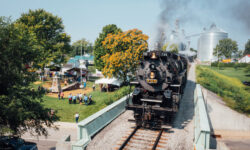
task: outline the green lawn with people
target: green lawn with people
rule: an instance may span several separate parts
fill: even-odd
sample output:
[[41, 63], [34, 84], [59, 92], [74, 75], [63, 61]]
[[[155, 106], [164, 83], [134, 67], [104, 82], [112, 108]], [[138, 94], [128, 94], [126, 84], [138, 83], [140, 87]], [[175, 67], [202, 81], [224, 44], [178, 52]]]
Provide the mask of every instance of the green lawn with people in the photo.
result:
[[[75, 118], [74, 115], [78, 112], [80, 116], [79, 121], [83, 120], [84, 119], [98, 111], [114, 102], [115, 101], [121, 98], [129, 93], [129, 86], [124, 86], [112, 92], [101, 92], [99, 87], [96, 87], [96, 90], [88, 93], [87, 94], [83, 88], [82, 92], [83, 91], [82, 93], [86, 93], [87, 96], [92, 95], [92, 100], [93, 100], [92, 104], [88, 105], [83, 104], [85, 103], [79, 104], [79, 103], [78, 99], [75, 105], [72, 101], [72, 104], [69, 104], [68, 98], [67, 96], [60, 100], [59, 101], [57, 97], [53, 97], [49, 95], [45, 95], [43, 99], [45, 100], [41, 103], [46, 107], [52, 109], [53, 109], [60, 118], [60, 121], [67, 122], [75, 122]], [[94, 83], [89, 81], [87, 83], [87, 88], [91, 88]], [[34, 88], [38, 87], [39, 86], [34, 84]], [[44, 84], [42, 83], [38, 85], [40, 85]]]

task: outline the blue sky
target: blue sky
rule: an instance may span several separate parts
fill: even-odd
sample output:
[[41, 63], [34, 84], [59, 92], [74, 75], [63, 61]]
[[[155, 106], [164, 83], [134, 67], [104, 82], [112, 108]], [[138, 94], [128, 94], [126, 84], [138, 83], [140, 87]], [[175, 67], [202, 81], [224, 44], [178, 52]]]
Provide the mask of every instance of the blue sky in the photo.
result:
[[[26, 13], [30, 9], [35, 9], [42, 8], [49, 12], [62, 18], [65, 28], [65, 32], [71, 36], [71, 41], [73, 42], [78, 40], [84, 38], [93, 43], [98, 36], [102, 29], [102, 27], [108, 24], [115, 24], [124, 31], [135, 28], [137, 28], [141, 30], [150, 37], [149, 43], [152, 44], [154, 40], [153, 39], [157, 30], [156, 29], [158, 25], [159, 15], [162, 10], [162, 0], [70, 0], [72, 1], [61, 0], [2, 0], [0, 8], [0, 16], [11, 16], [13, 21], [21, 16], [22, 13]], [[217, 26], [229, 33], [229, 37], [238, 42], [240, 49], [243, 49], [247, 39], [250, 39], [250, 30], [247, 29], [245, 24], [241, 22], [235, 17], [231, 17], [230, 8], [236, 6], [235, 0], [217, 0], [219, 1], [211, 0], [209, 2], [200, 0], [192, 0], [188, 2], [184, 0], [175, 0], [179, 3], [169, 18], [168, 22], [169, 26], [166, 30], [172, 30], [169, 28], [174, 28], [174, 23], [175, 19], [180, 19], [180, 25], [185, 31], [187, 35], [198, 33], [200, 33], [204, 27], [209, 27], [212, 23], [216, 23]], [[193, 38], [191, 42], [192, 47], [197, 48], [197, 38]], [[249, 1], [245, 0], [238, 0], [245, 2], [249, 5]], [[250, 8], [245, 13], [250, 15]]]

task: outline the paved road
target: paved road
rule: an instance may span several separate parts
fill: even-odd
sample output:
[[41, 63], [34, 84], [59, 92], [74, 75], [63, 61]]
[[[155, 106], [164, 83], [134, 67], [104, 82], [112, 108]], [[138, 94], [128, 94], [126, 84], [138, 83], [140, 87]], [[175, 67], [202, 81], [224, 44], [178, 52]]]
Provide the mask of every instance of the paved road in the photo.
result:
[[[217, 142], [224, 142], [226, 146], [227, 146], [232, 150], [245, 150], [247, 146], [249, 150], [250, 148], [250, 118], [233, 110], [227, 106], [226, 105], [224, 101], [218, 96], [214, 93], [205, 89], [206, 88], [202, 88], [203, 94], [207, 104], [207, 108], [210, 122], [210, 125], [212, 129], [212, 132], [220, 138], [215, 139], [213, 138], [211, 139], [211, 143], [210, 148], [216, 148]], [[241, 142], [244, 141], [246, 142]]]
[[56, 145], [57, 141], [47, 140], [43, 140], [39, 139], [41, 140], [27, 140], [25, 141], [33, 142], [37, 143], [38, 150], [56, 150]]
[[250, 148], [250, 140], [226, 140], [222, 141], [224, 142], [226, 146], [230, 148], [230, 150], [249, 150]]
[[31, 141], [37, 143], [38, 149], [41, 150], [54, 150], [56, 146], [57, 141], [58, 141], [65, 136], [70, 134], [71, 135], [71, 139], [72, 141], [76, 141], [77, 137], [77, 125], [76, 123], [58, 122], [54, 124], [58, 127], [58, 130], [53, 129], [51, 128], [47, 128], [48, 130], [49, 135], [47, 137], [43, 136], [40, 136], [36, 137], [32, 136], [28, 133], [25, 134], [21, 137], [27, 141]]

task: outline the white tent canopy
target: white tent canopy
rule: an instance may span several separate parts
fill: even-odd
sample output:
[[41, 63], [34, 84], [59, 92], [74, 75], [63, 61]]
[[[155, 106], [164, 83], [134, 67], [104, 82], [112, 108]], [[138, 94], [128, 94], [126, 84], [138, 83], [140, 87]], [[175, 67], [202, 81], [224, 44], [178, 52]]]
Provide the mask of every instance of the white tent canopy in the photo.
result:
[[95, 84], [110, 84], [118, 86], [121, 86], [122, 83], [123, 82], [115, 78], [102, 78], [100, 79], [95, 81]]

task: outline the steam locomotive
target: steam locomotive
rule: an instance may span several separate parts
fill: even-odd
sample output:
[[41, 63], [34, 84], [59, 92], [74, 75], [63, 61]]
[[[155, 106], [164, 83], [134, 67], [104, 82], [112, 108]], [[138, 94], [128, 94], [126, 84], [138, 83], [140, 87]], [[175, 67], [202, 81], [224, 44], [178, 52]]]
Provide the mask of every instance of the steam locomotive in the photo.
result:
[[143, 59], [140, 63], [137, 69], [136, 74], [136, 81], [131, 82], [132, 85], [135, 85], [135, 88], [132, 94], [132, 104], [128, 104], [126, 108], [134, 111], [134, 115], [135, 121], [137, 126], [142, 126], [148, 128], [161, 128], [165, 125], [169, 125], [173, 120], [173, 116], [178, 111], [180, 99], [181, 99], [187, 79], [188, 61], [184, 56], [177, 54], [169, 52], [159, 51], [151, 51], [143, 53]]

